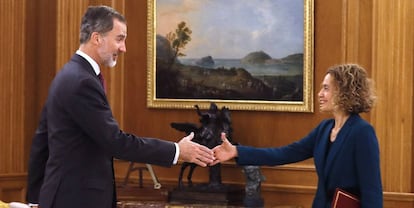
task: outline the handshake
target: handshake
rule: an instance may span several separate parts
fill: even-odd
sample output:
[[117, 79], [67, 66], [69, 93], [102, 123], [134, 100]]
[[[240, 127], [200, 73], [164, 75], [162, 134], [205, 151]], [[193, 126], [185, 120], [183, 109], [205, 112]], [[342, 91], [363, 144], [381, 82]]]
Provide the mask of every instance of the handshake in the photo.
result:
[[194, 136], [193, 132], [179, 141], [178, 144], [180, 151], [179, 156], [183, 161], [188, 162], [194, 163], [198, 165], [203, 167], [216, 165], [218, 163], [226, 161], [238, 156], [237, 155], [237, 151], [236, 147], [229, 142], [226, 137], [226, 133], [221, 133], [222, 144], [217, 146], [212, 149], [207, 148], [207, 147], [191, 141]]

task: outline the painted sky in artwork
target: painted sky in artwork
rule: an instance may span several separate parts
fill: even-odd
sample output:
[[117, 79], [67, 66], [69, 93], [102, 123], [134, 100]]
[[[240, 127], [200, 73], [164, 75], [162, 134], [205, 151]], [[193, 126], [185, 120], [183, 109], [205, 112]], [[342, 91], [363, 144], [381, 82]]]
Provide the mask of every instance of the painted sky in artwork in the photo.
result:
[[169, 31], [174, 31], [180, 21], [185, 21], [192, 31], [191, 35], [192, 39], [183, 51], [187, 58], [199, 58], [210, 55], [214, 58], [242, 58], [249, 53], [255, 51], [264, 51], [273, 58], [281, 58], [296, 53], [303, 53], [303, 12], [304, 0], [156, 0], [155, 6], [156, 14], [156, 33], [165, 36]]

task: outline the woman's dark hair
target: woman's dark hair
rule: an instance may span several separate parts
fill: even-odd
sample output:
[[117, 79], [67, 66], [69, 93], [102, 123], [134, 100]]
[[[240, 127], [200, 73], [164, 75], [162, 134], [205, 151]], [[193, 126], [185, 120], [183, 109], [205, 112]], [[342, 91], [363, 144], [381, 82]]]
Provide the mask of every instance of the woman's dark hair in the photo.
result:
[[121, 22], [126, 23], [125, 17], [112, 8], [107, 6], [90, 6], [87, 10], [82, 18], [80, 29], [80, 44], [86, 43], [90, 39], [93, 32], [97, 32], [101, 34], [104, 34], [109, 31], [113, 30], [113, 22], [114, 18]]

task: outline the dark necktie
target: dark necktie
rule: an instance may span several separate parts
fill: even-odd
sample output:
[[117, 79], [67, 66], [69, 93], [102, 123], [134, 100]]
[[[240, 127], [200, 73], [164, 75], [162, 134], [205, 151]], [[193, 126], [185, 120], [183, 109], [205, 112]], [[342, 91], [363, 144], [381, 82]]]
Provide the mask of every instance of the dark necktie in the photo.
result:
[[99, 79], [104, 89], [105, 94], [106, 92], [106, 85], [105, 80], [101, 72], [98, 76]]

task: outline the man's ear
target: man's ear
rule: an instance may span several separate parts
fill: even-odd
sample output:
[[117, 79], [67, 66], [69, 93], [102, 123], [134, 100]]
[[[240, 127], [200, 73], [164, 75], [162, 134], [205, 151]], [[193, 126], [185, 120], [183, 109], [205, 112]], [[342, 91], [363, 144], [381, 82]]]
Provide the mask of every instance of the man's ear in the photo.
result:
[[100, 38], [101, 38], [99, 33], [97, 32], [93, 32], [91, 35], [91, 40], [94, 45], [99, 45], [101, 41]]

